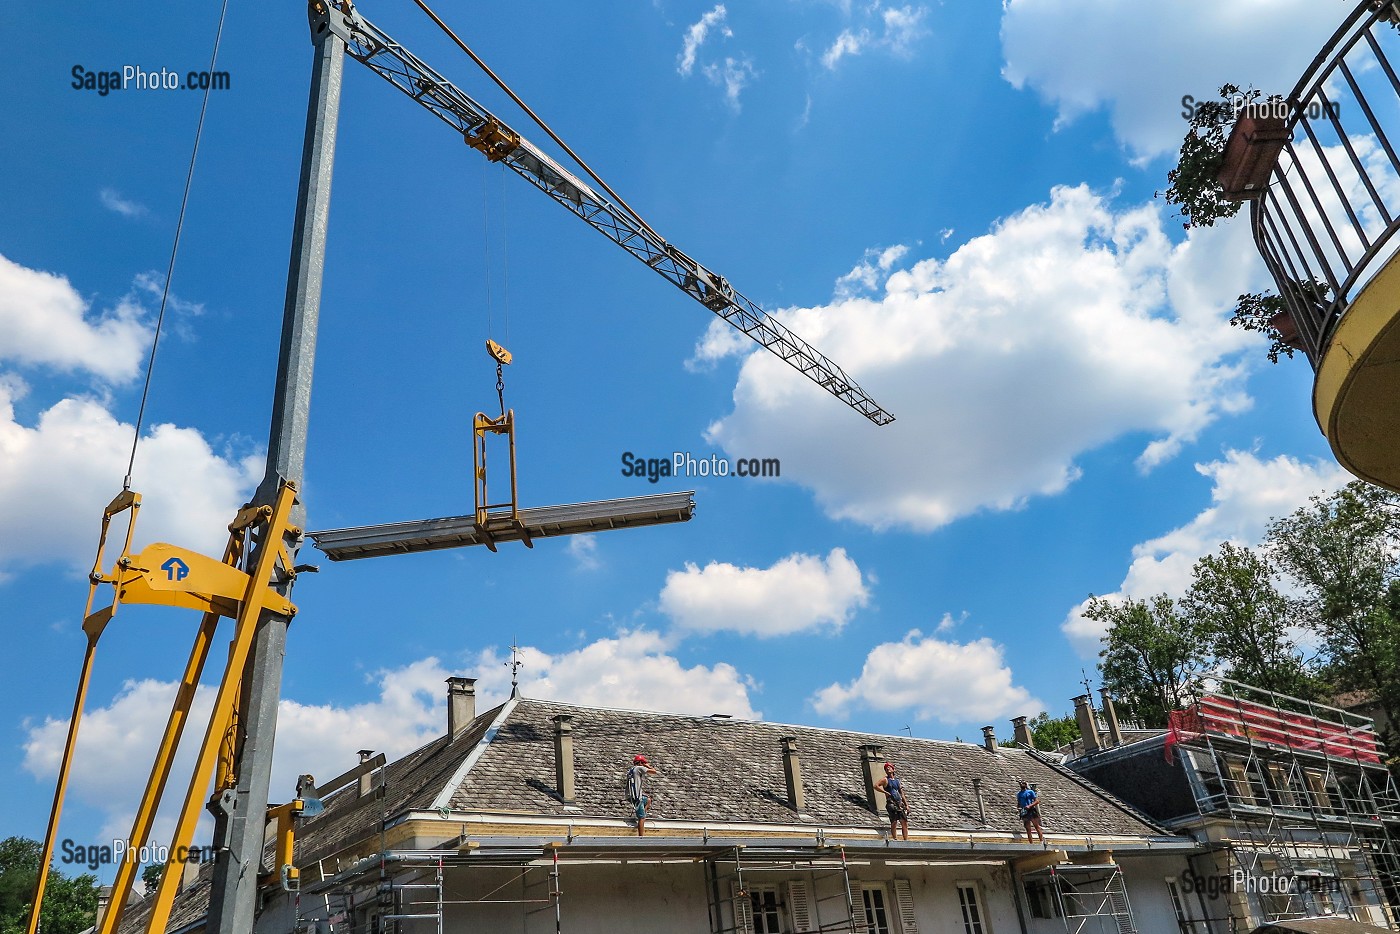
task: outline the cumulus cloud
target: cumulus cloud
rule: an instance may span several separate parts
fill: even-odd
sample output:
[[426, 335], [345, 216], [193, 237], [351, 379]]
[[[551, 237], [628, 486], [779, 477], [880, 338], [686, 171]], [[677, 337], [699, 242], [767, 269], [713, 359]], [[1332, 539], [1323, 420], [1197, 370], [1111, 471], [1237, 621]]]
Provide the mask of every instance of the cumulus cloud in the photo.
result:
[[99, 200], [104, 207], [123, 216], [133, 218], [145, 215], [148, 210], [143, 204], [123, 197], [120, 193], [111, 188], [103, 188], [99, 194]]
[[64, 276], [27, 268], [0, 255], [0, 332], [6, 336], [0, 343], [0, 360], [31, 366], [48, 366], [64, 372], [85, 371], [110, 382], [126, 382], [140, 373], [143, 353], [151, 337], [151, 329], [142, 321], [143, 309], [129, 296], [107, 313], [92, 314], [89, 305]]
[[[374, 674], [379, 696], [372, 700], [344, 707], [281, 700], [271, 787], [273, 798], [290, 798], [299, 773], [309, 772], [324, 781], [352, 766], [361, 747], [383, 752], [392, 760], [445, 731], [444, 669], [434, 657]], [[88, 708], [83, 717], [69, 785], [70, 800], [84, 804], [102, 816], [98, 840], [126, 838], [174, 697], [176, 683], [148, 679], [127, 681], [107, 704]], [[200, 685], [166, 793], [166, 801], [151, 838], [167, 843], [212, 709], [216, 687]], [[49, 718], [27, 731], [22, 767], [37, 779], [51, 782], [57, 775], [68, 726], [66, 719]], [[204, 840], [211, 831], [205, 818]]]
[[913, 711], [916, 717], [951, 723], [979, 720], [989, 721], [1036, 712], [1045, 706], [1024, 688], [1013, 683], [1013, 674], [1004, 661], [1004, 648], [987, 638], [962, 643], [926, 636], [916, 629], [909, 632], [902, 641], [878, 644], [868, 654], [859, 677], [846, 684], [834, 683], [818, 691], [810, 700], [820, 714], [843, 717], [855, 707], [881, 711]]
[[[731, 414], [711, 425], [706, 437], [730, 453], [759, 450], [782, 459], [785, 479], [811, 489], [828, 515], [876, 528], [902, 527], [925, 532], [982, 509], [1015, 509], [1032, 497], [1059, 493], [1079, 476], [1077, 456], [1127, 434], [1148, 436], [1138, 462], [1144, 471], [1174, 455], [1214, 419], [1247, 407], [1237, 355], [1252, 337], [1226, 324], [1231, 299], [1251, 284], [1253, 250], [1246, 225], [1221, 225], [1171, 244], [1156, 205], [1116, 208], [1106, 196], [1081, 186], [1055, 188], [1048, 204], [1032, 205], [958, 248], [948, 259], [928, 258], [894, 271], [857, 270], [843, 278], [830, 305], [780, 311], [782, 322], [832, 354], [898, 421], [884, 429], [852, 422], [849, 437], [834, 445], [827, 422], [810, 418], [813, 407], [834, 404], [769, 354], [751, 353], [742, 361]], [[708, 334], [695, 355], [712, 361], [723, 347]], [[855, 294], [854, 288], [882, 278], [883, 294]]]
[[687, 28], [683, 38], [683, 47], [677, 61], [677, 71], [684, 76], [689, 75], [693, 70], [699, 50], [709, 36], [712, 30], [718, 30], [724, 37], [732, 37], [733, 33], [726, 24], [727, 11], [723, 4], [717, 4], [714, 8], [707, 12], [696, 22]]
[[[1229, 451], [1222, 460], [1195, 465], [1198, 472], [1212, 481], [1211, 504], [1186, 524], [1134, 547], [1131, 565], [1116, 592], [1101, 595], [1115, 600], [1128, 596], [1141, 600], [1162, 592], [1179, 597], [1190, 587], [1192, 567], [1199, 558], [1216, 550], [1224, 542], [1253, 547], [1261, 540], [1270, 519], [1284, 516], [1305, 503], [1310, 496], [1338, 489], [1352, 478], [1340, 467], [1330, 462], [1305, 462], [1285, 455], [1262, 461], [1251, 452]], [[1082, 616], [1087, 600], [1070, 611], [1061, 629], [1076, 649], [1085, 658], [1096, 657], [1105, 631], [1102, 623]]]
[[1147, 158], [1177, 151], [1186, 128], [1182, 115], [1182, 95], [1209, 100], [1223, 83], [1252, 84], [1268, 93], [1287, 94], [1347, 12], [1343, 4], [1296, 0], [1256, 0], [1246, 6], [1209, 0], [1182, 0], [1161, 4], [1088, 0], [1006, 0], [1001, 31], [1005, 78], [1018, 88], [1030, 88], [1058, 109], [1062, 123], [1099, 108], [1107, 108], [1116, 137], [1138, 156]]
[[593, 534], [571, 536], [566, 551], [575, 560], [577, 567], [581, 570], [592, 571], [601, 567], [601, 562], [597, 553], [597, 541]]
[[856, 609], [869, 603], [869, 590], [858, 566], [838, 547], [824, 559], [820, 555], [793, 554], [766, 568], [742, 567], [714, 561], [702, 568], [688, 563], [683, 571], [669, 571], [659, 599], [661, 609], [682, 629], [707, 632], [731, 631], [760, 636], [778, 636], [824, 627], [838, 630], [849, 620]]
[[[701, 715], [719, 712], [745, 718], [759, 718], [748, 697], [754, 683], [726, 662], [686, 667], [672, 654], [673, 644], [656, 632], [639, 629], [600, 639], [571, 651], [552, 653], [530, 646], [520, 648], [520, 690], [526, 696], [594, 706], [665, 711]], [[492, 648], [479, 653], [473, 670], [483, 672], [477, 688], [486, 703], [495, 703], [509, 695], [509, 676], [505, 669], [509, 657]]]
[[[55, 561], [86, 571], [90, 564], [102, 509], [117, 492], [125, 474], [134, 428], [118, 421], [98, 400], [67, 397], [41, 413], [33, 427], [18, 422], [13, 403], [27, 391], [21, 379], [0, 374], [0, 569]], [[152, 427], [140, 443], [134, 470], [137, 488], [146, 491], [137, 531], [137, 544], [161, 540], [213, 554], [220, 553], [227, 537], [226, 528], [236, 509], [246, 501], [262, 472], [261, 455], [216, 452], [198, 430], [165, 424]]]
[[842, 59], [859, 55], [873, 48], [882, 49], [901, 57], [908, 55], [916, 41], [928, 33], [923, 21], [928, 13], [926, 8], [907, 5], [900, 7], [882, 7], [877, 3], [861, 9], [861, 13], [877, 22], [876, 28], [865, 26], [843, 29], [822, 55], [821, 62], [829, 70], [834, 69]]

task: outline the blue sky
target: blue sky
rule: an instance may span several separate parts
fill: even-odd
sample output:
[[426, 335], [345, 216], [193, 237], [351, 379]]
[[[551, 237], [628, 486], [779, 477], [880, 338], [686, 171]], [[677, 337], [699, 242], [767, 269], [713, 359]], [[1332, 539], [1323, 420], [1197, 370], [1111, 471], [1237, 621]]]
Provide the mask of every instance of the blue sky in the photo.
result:
[[[513, 350], [506, 400], [518, 413], [522, 502], [536, 506], [695, 488], [698, 514], [689, 524], [487, 552], [451, 552], [331, 565], [296, 586], [274, 790], [289, 795], [296, 772], [339, 773], [362, 747], [400, 754], [443, 729], [443, 677], [476, 675], [488, 703], [508, 690], [507, 645], [524, 646], [523, 690], [540, 697], [972, 739], [982, 724], [1068, 708], [1098, 634], [1076, 611], [1088, 594], [1179, 592], [1195, 558], [1227, 539], [1256, 542], [1268, 519], [1343, 481], [1310, 414], [1311, 377], [1302, 359], [1271, 368], [1259, 341], [1225, 325], [1234, 296], [1265, 281], [1242, 220], [1188, 236], [1154, 197], [1184, 131], [1180, 100], [1230, 81], [1285, 91], [1345, 11], [1343, 4], [1261, 0], [1248, 22], [1207, 1], [1010, 0], [1006, 3], [680, 2], [586, 5], [544, 0], [484, 9], [444, 1], [439, 12], [668, 240], [726, 278], [840, 363], [899, 420], [879, 429], [719, 327], [709, 313], [535, 191], [468, 150], [446, 128], [356, 63], [347, 61], [305, 490], [312, 529], [459, 514], [471, 510], [471, 413], [495, 405], [488, 335]], [[71, 69], [204, 69], [217, 23], [214, 9], [139, 2], [60, 24], [12, 4], [1, 16], [8, 32], [30, 39], [5, 60], [8, 124], [0, 155], [0, 597], [8, 649], [0, 658], [0, 834], [40, 835], [82, 648], [81, 609], [102, 506], [120, 489], [199, 105], [198, 92], [74, 90]], [[212, 96], [133, 482], [147, 503], [137, 537], [218, 551], [225, 525], [262, 473], [311, 55], [302, 13], [232, 4], [219, 60], [232, 85]], [[124, 609], [101, 643], [63, 835], [98, 841], [124, 832], [195, 623], [176, 611]], [[362, 13], [538, 142], [542, 139], [407, 2], [364, 3]], [[781, 480], [623, 477], [621, 455], [671, 456], [779, 457]]]

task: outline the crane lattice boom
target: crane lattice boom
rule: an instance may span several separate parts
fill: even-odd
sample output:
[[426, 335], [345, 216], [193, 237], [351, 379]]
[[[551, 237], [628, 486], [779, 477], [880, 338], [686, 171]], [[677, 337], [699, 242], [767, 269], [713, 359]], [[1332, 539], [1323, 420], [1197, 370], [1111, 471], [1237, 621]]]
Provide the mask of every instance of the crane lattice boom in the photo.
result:
[[401, 45], [363, 18], [348, 1], [326, 11], [323, 23], [345, 42], [349, 56], [364, 64], [460, 133], [469, 145], [505, 165], [723, 319], [877, 425], [887, 425], [895, 418], [865, 393], [840, 366], [783, 325], [717, 275], [665, 241], [639, 216], [602, 196]]

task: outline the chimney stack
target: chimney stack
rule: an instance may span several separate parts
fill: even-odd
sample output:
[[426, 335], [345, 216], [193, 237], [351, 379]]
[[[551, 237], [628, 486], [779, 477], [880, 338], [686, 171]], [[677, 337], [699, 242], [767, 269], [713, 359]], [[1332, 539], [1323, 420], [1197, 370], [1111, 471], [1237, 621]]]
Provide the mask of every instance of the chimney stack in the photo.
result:
[[556, 787], [564, 804], [575, 804], [575, 779], [574, 756], [572, 733], [572, 716], [561, 714], [553, 717], [552, 721], [555, 725], [554, 741], [555, 751], [555, 767]]
[[1107, 687], [1100, 689], [1102, 705], [1109, 735], [1110, 745], [1115, 746], [1122, 745], [1124, 741], [1123, 736], [1118, 720], [1112, 696]]
[[101, 886], [98, 893], [95, 918], [94, 925], [100, 927], [111, 902], [113, 893], [113, 886]]
[[1076, 719], [1084, 746], [1085, 755], [1096, 753], [1101, 748], [1095, 715], [1091, 702], [1091, 695], [1087, 694], [1073, 698]]
[[1011, 720], [1013, 728], [1013, 737], [1016, 743], [1022, 748], [1031, 749], [1035, 748], [1034, 738], [1028, 724], [1028, 718], [1024, 716], [1019, 716]]
[[999, 750], [993, 726], [989, 725], [982, 728], [984, 748], [993, 753], [998, 753]]
[[868, 744], [858, 747], [861, 754], [862, 770], [867, 797], [871, 807], [877, 814], [884, 812], [886, 795], [876, 788], [876, 783], [884, 778], [883, 761], [883, 746], [876, 744]]
[[446, 681], [448, 688], [448, 728], [449, 736], [454, 739], [464, 731], [475, 719], [475, 688], [476, 678], [450, 677]]
[[805, 812], [805, 791], [803, 785], [797, 738], [792, 736], [781, 737], [784, 772], [789, 801], [794, 810], [800, 813]]
[[[374, 775], [372, 769], [363, 769], [358, 780], [358, 796], [363, 797], [369, 794], [373, 789], [373, 781]], [[374, 750], [363, 749], [358, 751], [361, 767], [374, 755]]]

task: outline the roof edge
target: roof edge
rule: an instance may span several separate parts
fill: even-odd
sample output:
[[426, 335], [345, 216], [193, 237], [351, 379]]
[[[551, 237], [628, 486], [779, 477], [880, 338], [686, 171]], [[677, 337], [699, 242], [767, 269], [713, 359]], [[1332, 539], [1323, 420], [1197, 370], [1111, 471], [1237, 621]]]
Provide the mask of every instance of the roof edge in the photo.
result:
[[510, 698], [503, 704], [490, 724], [482, 738], [464, 759], [453, 776], [434, 799], [430, 806], [434, 810], [446, 808], [471, 769], [481, 757], [493, 741], [503, 723], [514, 710], [521, 698], [517, 695]]

